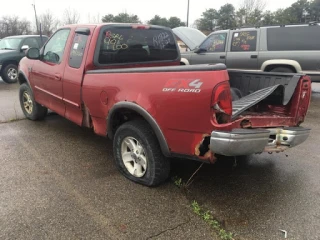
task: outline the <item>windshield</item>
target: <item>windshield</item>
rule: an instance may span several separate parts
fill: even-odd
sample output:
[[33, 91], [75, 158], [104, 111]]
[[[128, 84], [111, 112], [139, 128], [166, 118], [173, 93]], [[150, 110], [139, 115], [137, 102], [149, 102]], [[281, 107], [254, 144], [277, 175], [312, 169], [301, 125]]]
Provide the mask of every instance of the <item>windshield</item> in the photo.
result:
[[17, 50], [18, 50], [18, 48], [22, 39], [23, 38], [5, 38], [0, 41], [0, 49]]

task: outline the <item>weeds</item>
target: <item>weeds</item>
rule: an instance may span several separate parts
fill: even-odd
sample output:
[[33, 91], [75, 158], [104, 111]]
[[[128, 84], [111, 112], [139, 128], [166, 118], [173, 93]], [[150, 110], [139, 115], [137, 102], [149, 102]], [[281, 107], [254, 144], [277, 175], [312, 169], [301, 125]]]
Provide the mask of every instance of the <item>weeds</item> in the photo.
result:
[[194, 179], [194, 177], [201, 168], [203, 166], [203, 162], [194, 172], [185, 184], [185, 182], [183, 182], [182, 178], [180, 178], [177, 176], [173, 177], [172, 179], [175, 185], [180, 188], [184, 188], [186, 189], [193, 183]]
[[177, 187], [181, 188], [185, 185], [182, 180], [182, 178], [180, 178], [176, 176], [172, 179], [174, 183]]
[[214, 229], [214, 230], [219, 236], [221, 240], [233, 240], [233, 234], [229, 232], [228, 232], [224, 229], [221, 226], [217, 220], [214, 220], [212, 214], [208, 211], [204, 211], [199, 205], [196, 201], [193, 201], [191, 205], [193, 212], [202, 218], [206, 223], [210, 225], [210, 227]]
[[195, 201], [193, 201], [191, 205], [192, 205], [193, 212], [200, 216], [201, 216], [201, 209], [197, 202]]

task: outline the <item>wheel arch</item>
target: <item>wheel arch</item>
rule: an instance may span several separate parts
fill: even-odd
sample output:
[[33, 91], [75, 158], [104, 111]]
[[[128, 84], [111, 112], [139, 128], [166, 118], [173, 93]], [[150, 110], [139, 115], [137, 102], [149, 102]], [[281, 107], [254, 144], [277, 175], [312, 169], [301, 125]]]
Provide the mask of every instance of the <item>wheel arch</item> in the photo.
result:
[[19, 85], [23, 85], [21, 84], [26, 83], [31, 87], [28, 77], [20, 70], [18, 72], [18, 79]]
[[268, 72], [275, 68], [280, 67], [284, 67], [289, 68], [293, 70], [297, 73], [303, 72], [302, 71], [302, 69], [300, 65], [297, 61], [293, 60], [282, 59], [279, 59], [275, 60], [269, 60], [264, 62], [261, 67], [261, 70], [264, 71]]
[[170, 157], [170, 151], [167, 142], [163, 133], [160, 127], [157, 123], [155, 119], [143, 108], [137, 104], [132, 102], [117, 102], [111, 109], [108, 114], [107, 119], [107, 134], [110, 139], [113, 139], [116, 131], [118, 127], [125, 122], [132, 119], [137, 118], [141, 118], [147, 122], [151, 127], [157, 138], [162, 152], [166, 157]]
[[181, 58], [180, 61], [180, 65], [190, 65], [190, 64], [188, 60], [189, 59], [183, 58]]
[[12, 64], [16, 65], [18, 68], [18, 62], [14, 60], [5, 60], [2, 65], [2, 69], [4, 69], [7, 65]]

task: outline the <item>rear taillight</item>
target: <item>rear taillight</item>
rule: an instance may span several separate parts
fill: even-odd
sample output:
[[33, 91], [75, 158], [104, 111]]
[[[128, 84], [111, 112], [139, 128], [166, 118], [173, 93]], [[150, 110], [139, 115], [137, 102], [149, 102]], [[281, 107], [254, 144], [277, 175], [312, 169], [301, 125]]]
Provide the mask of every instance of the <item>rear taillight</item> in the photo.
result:
[[229, 81], [226, 81], [219, 84], [214, 88], [212, 98], [211, 106], [215, 112], [216, 113], [221, 113], [225, 114], [230, 117], [231, 117], [232, 113], [232, 99]]

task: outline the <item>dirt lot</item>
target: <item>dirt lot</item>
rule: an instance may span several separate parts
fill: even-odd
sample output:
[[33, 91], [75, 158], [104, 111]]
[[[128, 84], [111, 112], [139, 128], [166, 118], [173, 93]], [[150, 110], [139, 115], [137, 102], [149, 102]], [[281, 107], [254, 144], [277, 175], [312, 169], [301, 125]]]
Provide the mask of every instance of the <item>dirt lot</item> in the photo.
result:
[[[320, 147], [320, 126], [318, 120], [320, 116], [320, 95], [314, 93], [310, 110], [304, 126], [312, 127], [312, 134], [304, 144], [283, 154], [270, 154], [255, 155], [241, 161], [235, 166], [233, 161], [226, 159], [220, 160], [216, 165], [204, 165], [196, 175], [194, 181], [187, 190], [181, 190], [170, 181], [158, 188], [146, 188], [128, 181], [119, 174], [113, 165], [112, 150], [112, 143], [54, 114], [48, 116], [44, 122], [34, 122], [26, 120], [12, 121], [17, 118], [23, 118], [18, 101], [17, 93], [18, 85], [7, 85], [0, 81], [0, 176], [0, 239], [7, 239], [135, 239], [215, 239], [213, 232], [201, 219], [192, 212], [191, 203], [195, 199], [205, 210], [210, 210], [215, 218], [220, 221], [225, 228], [235, 234], [240, 239], [284, 239], [284, 235], [278, 229], [287, 230], [289, 239], [320, 239]], [[176, 176], [185, 182], [198, 167], [200, 163], [178, 160], [174, 160], [172, 177]]]

